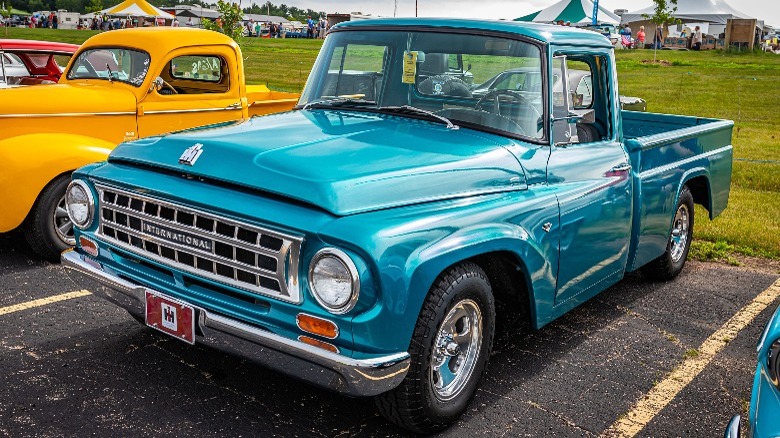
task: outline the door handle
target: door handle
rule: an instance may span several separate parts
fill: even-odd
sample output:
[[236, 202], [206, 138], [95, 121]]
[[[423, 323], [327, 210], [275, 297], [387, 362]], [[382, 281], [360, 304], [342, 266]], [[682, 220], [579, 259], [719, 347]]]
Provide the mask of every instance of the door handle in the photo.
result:
[[225, 107], [226, 110], [240, 109], [241, 107], [241, 102], [235, 102], [237, 103], [230, 104]]
[[630, 171], [632, 167], [631, 164], [627, 163], [623, 163], [613, 167], [610, 172], [625, 172]]

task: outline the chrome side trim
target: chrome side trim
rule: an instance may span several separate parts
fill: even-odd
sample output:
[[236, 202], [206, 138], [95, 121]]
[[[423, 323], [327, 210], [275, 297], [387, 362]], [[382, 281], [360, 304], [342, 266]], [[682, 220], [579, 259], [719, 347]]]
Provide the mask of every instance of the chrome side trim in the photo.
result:
[[96, 116], [113, 116], [136, 115], [135, 110], [130, 112], [110, 112], [90, 113], [86, 112], [76, 113], [54, 113], [44, 114], [40, 113], [34, 114], [0, 114], [0, 118], [24, 118], [35, 117], [39, 118], [46, 117], [73, 117]]
[[[252, 361], [319, 386], [352, 396], [371, 396], [380, 394], [398, 386], [407, 374], [410, 364], [410, 357], [407, 351], [365, 359], [355, 359], [312, 346], [209, 311], [194, 305], [197, 315], [196, 342], [209, 345], [216, 349], [240, 355]], [[61, 255], [62, 265], [98, 282], [105, 287], [90, 288], [92, 293], [117, 305], [141, 320], [145, 317], [145, 286], [122, 278], [93, 259], [86, 257], [73, 250], [67, 250]]]
[[186, 109], [178, 110], [156, 110], [144, 111], [144, 115], [165, 114], [190, 113], [208, 112], [227, 111], [232, 111], [241, 110], [241, 106], [237, 107], [211, 108]]
[[708, 158], [712, 156], [724, 153], [733, 149], [733, 145], [728, 145], [705, 153], [703, 153], [656, 168], [643, 171], [639, 173], [640, 180], [641, 179], [652, 177], [669, 171], [702, 159]]

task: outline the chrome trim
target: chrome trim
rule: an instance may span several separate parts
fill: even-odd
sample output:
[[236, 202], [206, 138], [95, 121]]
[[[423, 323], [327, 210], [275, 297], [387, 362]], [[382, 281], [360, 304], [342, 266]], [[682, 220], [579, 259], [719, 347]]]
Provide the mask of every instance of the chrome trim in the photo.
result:
[[73, 117], [96, 116], [110, 116], [131, 115], [135, 116], [137, 112], [131, 111], [133, 112], [110, 112], [92, 113], [88, 112], [74, 113], [52, 113], [44, 114], [40, 113], [32, 114], [0, 114], [0, 118], [14, 118], [45, 117]]
[[189, 113], [207, 112], [224, 111], [229, 111], [240, 110], [241, 108], [240, 106], [237, 108], [226, 107], [224, 108], [205, 108], [193, 109], [171, 110], [145, 110], [143, 115], [166, 114]]
[[741, 438], [741, 415], [735, 415], [729, 422], [726, 430], [724, 434], [724, 438]]
[[[319, 336], [328, 339], [335, 339], [339, 337], [340, 331], [339, 325], [330, 320], [318, 316], [303, 312], [301, 312], [296, 315], [296, 324], [299, 329], [307, 334]], [[331, 337], [323, 335], [318, 333], [314, 333], [306, 330], [301, 327], [299, 318], [302, 316], [306, 316], [328, 322], [334, 325], [336, 332], [335, 336]]]
[[[86, 229], [93, 223], [95, 214], [95, 201], [93, 193], [90, 187], [82, 180], [77, 179], [70, 182], [66, 188], [65, 197], [65, 205], [68, 216], [74, 226], [80, 229]], [[79, 186], [85, 193], [87, 198], [89, 213], [87, 222], [83, 225], [74, 220], [69, 208], [68, 198], [68, 194], [73, 186]]]
[[[410, 365], [410, 356], [406, 351], [364, 359], [356, 359], [327, 351], [233, 319], [213, 313], [201, 307], [194, 306], [197, 314], [196, 343], [203, 343], [218, 350], [239, 355], [251, 361], [319, 386], [352, 396], [374, 396], [397, 387], [405, 377]], [[140, 284], [123, 279], [111, 269], [73, 250], [66, 250], [61, 257], [63, 266], [73, 270], [108, 287], [89, 287], [93, 294], [109, 301], [125, 309], [142, 322], [145, 315], [145, 292], [147, 288]]]
[[727, 146], [704, 153], [692, 156], [688, 158], [670, 163], [660, 167], [643, 171], [639, 173], [640, 179], [643, 179], [661, 174], [671, 170], [675, 170], [680, 167], [702, 159], [705, 159], [715, 155], [721, 154], [733, 149], [733, 145], [727, 145]]
[[[311, 293], [319, 304], [329, 312], [338, 315], [347, 313], [355, 307], [360, 293], [360, 279], [355, 265], [351, 258], [344, 252], [336, 248], [323, 248], [316, 253], [310, 262], [308, 276], [309, 287]], [[352, 288], [350, 300], [341, 307], [335, 308], [324, 302], [319, 295], [314, 284], [312, 277], [316, 263], [327, 256], [333, 256], [342, 262], [349, 272], [352, 280]]]
[[[226, 218], [221, 216], [143, 194], [136, 193], [103, 184], [94, 184], [99, 196], [99, 209], [101, 216], [96, 236], [102, 240], [139, 256], [193, 275], [208, 279], [256, 294], [297, 304], [302, 302], [301, 288], [298, 280], [300, 248], [304, 238], [266, 229], [259, 226]], [[187, 245], [170, 240], [130, 227], [130, 218], [155, 227], [159, 227], [190, 236], [201, 241], [211, 241], [209, 249], [198, 245]], [[175, 219], [182, 213], [193, 215], [193, 225], [199, 218], [212, 221], [212, 230], [185, 225], [159, 216], [160, 206], [173, 210]], [[141, 211], [105, 201], [105, 192], [109, 192], [143, 202]], [[185, 253], [192, 257], [205, 260], [211, 263], [211, 271], [206, 269], [184, 263], [179, 260], [180, 253]], [[260, 246], [260, 240], [263, 235], [281, 241], [281, 246], [278, 251]], [[258, 254], [276, 260], [276, 272], [262, 267], [258, 262]], [[256, 233], [255, 244], [239, 240], [237, 236], [239, 228]], [[142, 241], [142, 247], [138, 247], [116, 237], [117, 230]], [[252, 253], [256, 264], [245, 263], [237, 257], [236, 248]], [[216, 242], [232, 248], [232, 259], [216, 253]], [[216, 232], [217, 222], [233, 227], [233, 236], [227, 236]], [[261, 285], [261, 277], [276, 282], [280, 290], [271, 289]], [[254, 284], [239, 279], [239, 269], [255, 277]], [[160, 245], [174, 250], [174, 259], [162, 257]], [[217, 263], [232, 269], [232, 277], [218, 273]], [[147, 202], [157, 206], [158, 216], [146, 213]], [[124, 226], [116, 221], [116, 212], [129, 216]], [[104, 209], [112, 211], [110, 221], [103, 217]], [[147, 242], [158, 245], [156, 252], [148, 248]], [[106, 226], [114, 230], [113, 235], [106, 233]]]

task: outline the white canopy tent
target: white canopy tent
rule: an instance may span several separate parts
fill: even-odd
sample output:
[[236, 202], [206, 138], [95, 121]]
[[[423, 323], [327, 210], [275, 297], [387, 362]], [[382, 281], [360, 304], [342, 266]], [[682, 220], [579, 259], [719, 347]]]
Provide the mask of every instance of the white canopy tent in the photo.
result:
[[118, 16], [123, 17], [127, 16], [132, 17], [157, 18], [162, 18], [168, 20], [174, 20], [174, 16], [152, 5], [144, 0], [125, 0], [125, 1], [116, 6], [104, 9], [99, 13], [111, 16]]
[[[685, 22], [706, 22], [726, 25], [727, 19], [740, 18], [754, 18], [733, 8], [723, 0], [678, 0], [677, 5], [677, 10], [673, 16]], [[648, 20], [643, 15], [653, 16], [654, 10], [654, 5], [646, 8], [626, 13], [622, 15], [621, 23], [630, 23]]]

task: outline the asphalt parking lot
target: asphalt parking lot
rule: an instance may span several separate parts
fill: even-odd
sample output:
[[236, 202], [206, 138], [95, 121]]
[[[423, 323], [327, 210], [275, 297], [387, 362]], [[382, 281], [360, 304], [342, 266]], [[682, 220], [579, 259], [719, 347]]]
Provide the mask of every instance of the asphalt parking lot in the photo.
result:
[[[85, 292], [71, 294], [85, 289], [86, 284], [62, 267], [38, 260], [15, 234], [0, 236], [0, 435], [17, 436], [331, 436], [403, 436], [407, 435], [381, 418], [370, 400], [345, 398], [198, 345], [193, 347], [143, 327], [121, 310]], [[735, 336], [721, 339], [724, 347], [705, 362], [701, 345], [780, 277], [775, 269], [758, 270], [706, 263], [689, 263], [679, 278], [669, 283], [648, 284], [635, 274], [536, 333], [509, 317], [502, 319], [489, 368], [468, 413], [442, 436], [620, 436], [619, 420], [633, 417], [632, 408], [652, 392], [664, 392], [667, 375], [685, 360], [699, 360], [704, 369], [670, 397], [667, 405], [646, 418], [637, 436], [720, 437], [731, 415], [746, 411], [755, 363], [755, 344], [764, 325], [780, 301], [773, 297]]]

